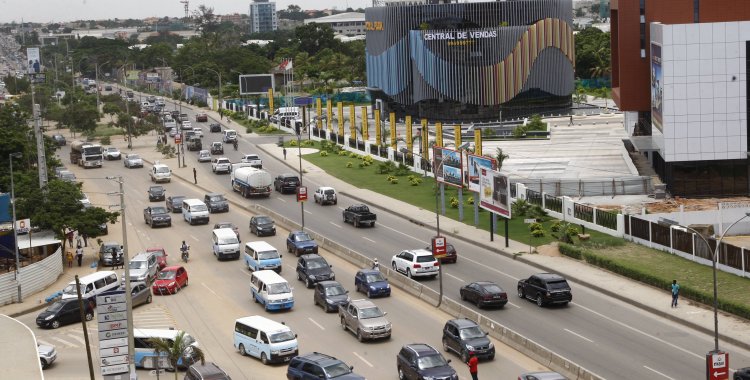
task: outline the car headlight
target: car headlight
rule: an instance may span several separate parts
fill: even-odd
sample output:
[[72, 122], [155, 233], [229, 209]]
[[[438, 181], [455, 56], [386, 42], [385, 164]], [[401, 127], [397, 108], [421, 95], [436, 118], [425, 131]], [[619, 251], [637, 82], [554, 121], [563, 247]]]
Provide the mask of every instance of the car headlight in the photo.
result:
[[494, 348], [494, 345], [491, 341], [488, 346], [489, 349]]
[[54, 319], [55, 316], [54, 315], [50, 315], [46, 317], [43, 319], [47, 321]]
[[175, 285], [176, 283], [174, 282], [170, 282], [168, 285], [168, 287], [176, 286]]
[[390, 285], [388, 284], [386, 284], [386, 289], [390, 289]]
[[308, 275], [308, 278], [312, 280], [316, 279], [315, 278], [315, 276], [313, 275]]
[[466, 346], [467, 350], [472, 351], [474, 351], [474, 347], [470, 345], [467, 344]]
[[276, 355], [280, 353], [280, 350], [271, 350], [270, 352], [271, 354], [275, 354]]
[[138, 280], [142, 280], [146, 278], [148, 276], [145, 274], [143, 274], [137, 277]]

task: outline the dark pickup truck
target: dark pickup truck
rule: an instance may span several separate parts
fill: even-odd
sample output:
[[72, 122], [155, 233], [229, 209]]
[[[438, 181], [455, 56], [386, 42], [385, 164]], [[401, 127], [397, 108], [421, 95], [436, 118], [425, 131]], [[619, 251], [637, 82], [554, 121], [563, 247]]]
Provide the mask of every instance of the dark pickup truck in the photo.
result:
[[376, 214], [372, 213], [366, 205], [362, 204], [356, 204], [351, 206], [350, 206], [343, 211], [343, 219], [345, 223], [352, 223], [355, 227], [359, 227], [362, 225], [369, 225], [370, 227], [374, 227], [376, 220]]

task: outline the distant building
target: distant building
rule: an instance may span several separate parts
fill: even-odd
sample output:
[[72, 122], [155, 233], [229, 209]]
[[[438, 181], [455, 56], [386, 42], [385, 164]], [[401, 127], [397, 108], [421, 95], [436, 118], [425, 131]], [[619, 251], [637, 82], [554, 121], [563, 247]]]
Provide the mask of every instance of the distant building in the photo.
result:
[[236, 13], [232, 14], [222, 15], [219, 18], [220, 22], [230, 22], [236, 25], [241, 25], [245, 22], [243, 19], [243, 15]]
[[254, 0], [249, 7], [249, 22], [250, 26], [249, 31], [252, 33], [274, 31], [278, 29], [278, 25], [275, 2], [264, 0]]
[[306, 24], [313, 23], [322, 24], [326, 24], [330, 26], [336, 34], [347, 35], [345, 36], [365, 35], [365, 13], [349, 12], [347, 13], [343, 13], [312, 19], [307, 19], [303, 22]]
[[283, 19], [278, 19], [278, 30], [292, 30], [299, 26], [303, 25], [303, 22], [300, 20], [293, 20], [285, 19], [281, 18]]

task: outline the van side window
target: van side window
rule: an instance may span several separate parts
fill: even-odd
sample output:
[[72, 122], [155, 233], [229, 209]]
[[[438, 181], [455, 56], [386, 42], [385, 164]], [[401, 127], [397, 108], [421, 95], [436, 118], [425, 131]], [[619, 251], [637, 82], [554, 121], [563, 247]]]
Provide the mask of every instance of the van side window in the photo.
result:
[[266, 286], [267, 285], [263, 284], [262, 283], [261, 292], [265, 292], [266, 290]]
[[105, 277], [94, 282], [96, 289], [101, 289], [105, 287], [106, 286], [106, 282]]
[[258, 334], [258, 330], [256, 328], [248, 326], [246, 326], [247, 328], [247, 333], [246, 335], [251, 338], [256, 338]]
[[115, 274], [112, 274], [106, 277], [106, 284], [109, 285], [115, 283], [117, 283], [117, 278]]
[[92, 284], [88, 284], [85, 289], [84, 293], [89, 293], [93, 291], [94, 289], [94, 285]]
[[267, 337], [265, 332], [261, 332], [260, 335], [260, 339], [263, 343], [268, 344], [269, 342], [268, 338]]

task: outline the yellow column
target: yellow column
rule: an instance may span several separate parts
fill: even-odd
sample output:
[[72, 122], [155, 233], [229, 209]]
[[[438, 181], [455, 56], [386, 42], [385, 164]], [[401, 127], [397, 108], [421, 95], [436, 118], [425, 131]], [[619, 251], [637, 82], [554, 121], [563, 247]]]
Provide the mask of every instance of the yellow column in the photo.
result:
[[273, 114], [274, 112], [274, 104], [273, 89], [269, 89], [268, 92], [269, 110], [269, 116]]
[[461, 125], [457, 125], [454, 127], [455, 143], [455, 148], [458, 149], [458, 147], [462, 144], [461, 137]]
[[442, 123], [441, 122], [437, 122], [436, 125], [436, 145], [440, 147], [443, 147], [442, 125]]
[[397, 142], [396, 140], [397, 136], [396, 131], [396, 119], [395, 114], [396, 113], [392, 112], [389, 114], [390, 128], [390, 139], [391, 147], [395, 150], [397, 146]]
[[474, 130], [475, 148], [475, 154], [478, 155], [482, 155], [482, 138], [481, 129], [476, 129]]
[[369, 138], [369, 126], [367, 109], [366, 105], [361, 107], [362, 121], [362, 131], [363, 141], [367, 142]]
[[344, 134], [344, 130], [343, 109], [343, 105], [341, 102], [337, 102], [338, 120], [338, 135], [342, 136], [342, 138]]
[[375, 127], [376, 140], [375, 144], [376, 146], [380, 146], [381, 145], [382, 133], [382, 127], [380, 117], [380, 110], [378, 109], [374, 109]]
[[429, 160], [428, 146], [429, 144], [428, 121], [424, 117], [421, 121], [422, 130], [421, 137], [421, 141], [422, 145], [421, 154], [424, 159]]
[[350, 104], [349, 108], [349, 112], [350, 134], [350, 138], [356, 140], [357, 133], [356, 128], [356, 121], [355, 106], [352, 104]]
[[405, 139], [407, 147], [408, 150], [410, 154], [413, 152], [413, 146], [412, 125], [412, 121], [411, 116], [407, 116], [405, 117], [406, 129], [406, 134]]
[[318, 130], [322, 129], [322, 102], [321, 98], [317, 98], [316, 101], [316, 111], [318, 120], [317, 121], [316, 125], [318, 129]]
[[332, 101], [328, 98], [326, 103], [327, 115], [327, 129], [332, 132], [332, 125], [333, 127], [332, 120], [333, 116]]

